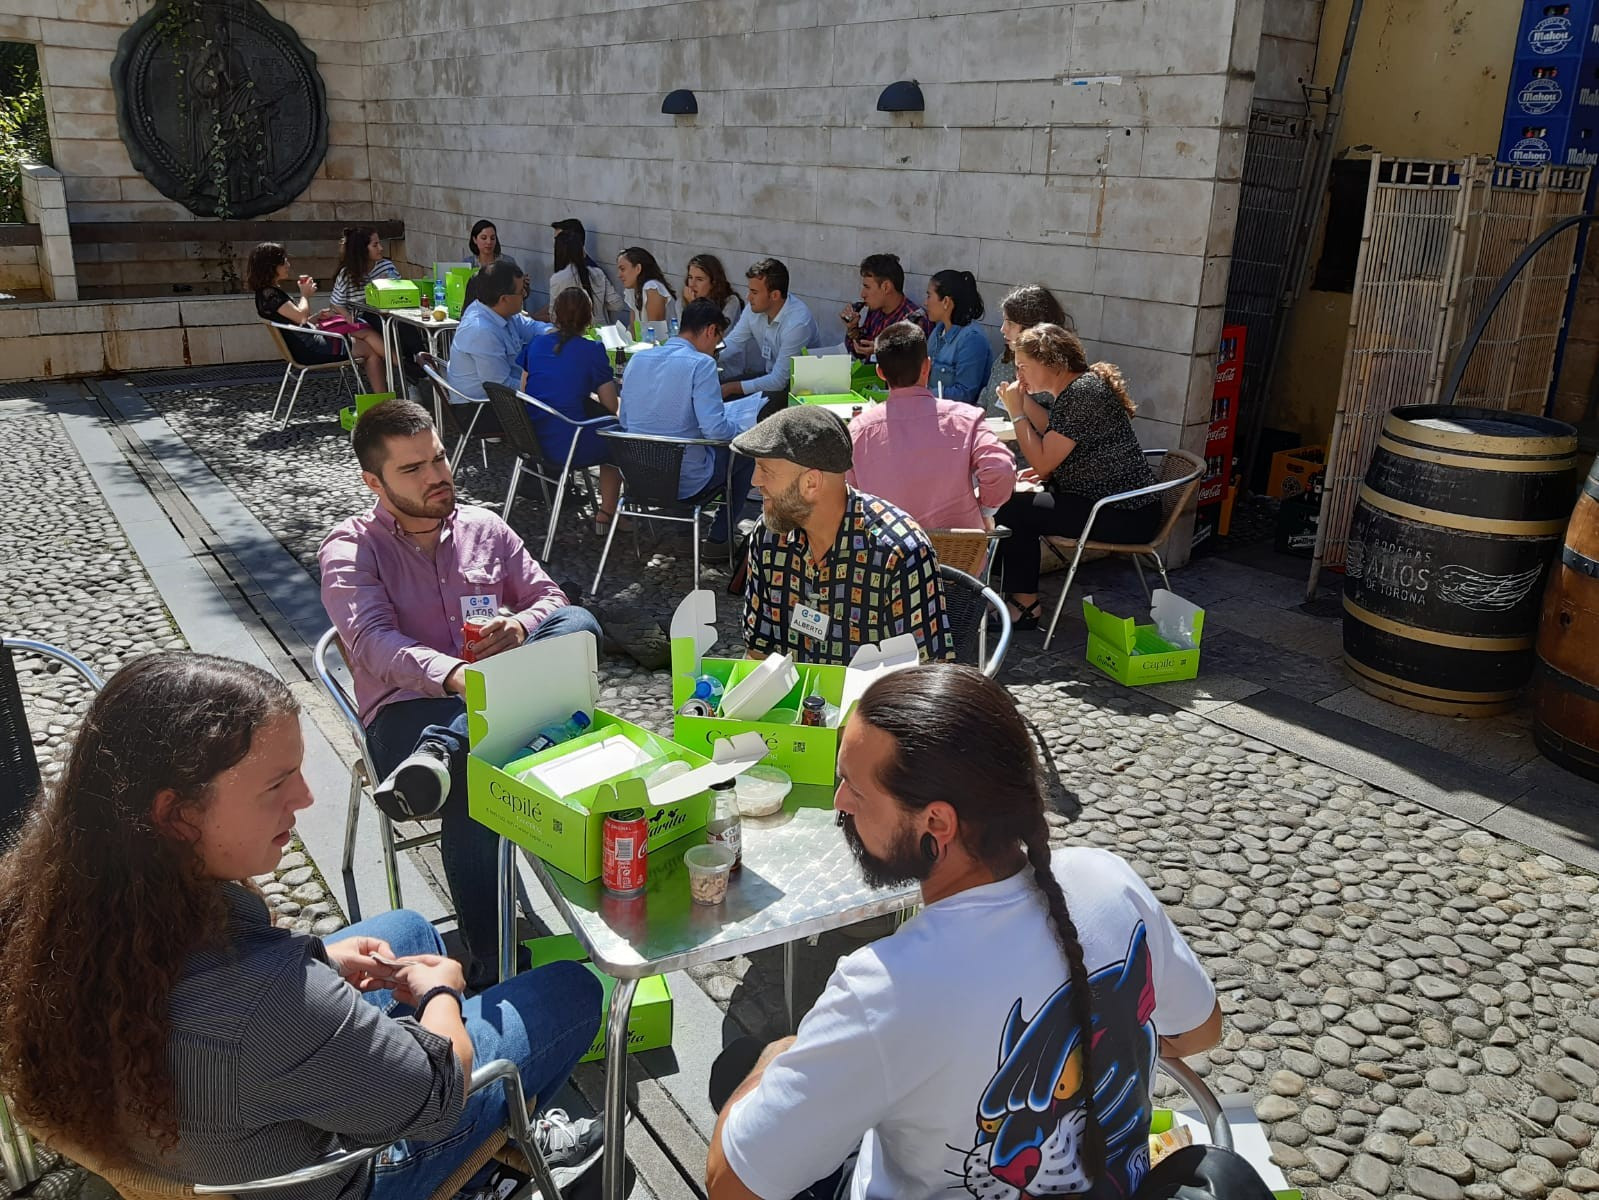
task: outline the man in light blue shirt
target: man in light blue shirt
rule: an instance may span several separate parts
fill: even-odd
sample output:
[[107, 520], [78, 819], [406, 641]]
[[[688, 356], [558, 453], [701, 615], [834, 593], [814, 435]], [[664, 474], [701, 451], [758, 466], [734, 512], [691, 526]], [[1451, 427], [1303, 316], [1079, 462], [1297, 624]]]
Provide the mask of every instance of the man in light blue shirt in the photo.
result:
[[789, 296], [789, 272], [782, 262], [769, 258], [758, 261], [747, 270], [747, 305], [725, 340], [724, 353], [741, 355], [739, 359], [755, 377], [723, 383], [721, 393], [725, 398], [784, 391], [789, 387], [791, 359], [803, 350], [823, 344], [816, 321], [804, 302]]
[[[729, 441], [739, 432], [726, 411], [712, 353], [727, 328], [727, 317], [715, 302], [703, 299], [691, 302], [680, 315], [679, 333], [657, 348], [639, 352], [630, 359], [623, 374], [619, 418], [622, 429], [632, 433]], [[707, 500], [726, 486], [730, 449], [726, 447], [689, 446], [684, 455], [678, 498], [692, 503]], [[737, 522], [751, 484], [755, 461], [738, 456], [733, 463], [731, 494], [713, 522], [703, 556], [712, 561], [730, 560]]]
[[470, 294], [475, 297], [465, 310], [451, 345], [447, 381], [467, 397], [486, 398], [483, 381], [495, 381], [513, 389], [519, 388], [523, 371], [517, 360], [527, 343], [554, 327], [531, 318], [523, 312], [525, 274], [513, 263], [502, 259], [484, 268], [473, 279]]

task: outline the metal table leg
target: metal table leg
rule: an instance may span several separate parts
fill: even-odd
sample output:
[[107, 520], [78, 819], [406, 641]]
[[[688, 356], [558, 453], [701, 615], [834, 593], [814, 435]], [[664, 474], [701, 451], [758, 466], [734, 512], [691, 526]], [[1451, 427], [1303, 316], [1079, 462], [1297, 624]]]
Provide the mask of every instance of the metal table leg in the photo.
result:
[[502, 835], [498, 847], [498, 899], [500, 920], [499, 941], [499, 979], [502, 983], [517, 973], [516, 940], [516, 907], [517, 885], [513, 843]]
[[617, 980], [612, 996], [606, 1036], [605, 1128], [602, 1168], [602, 1200], [624, 1200], [626, 1178], [624, 1137], [627, 1091], [627, 1034], [631, 1007], [637, 983], [637, 979]]
[[385, 316], [382, 321], [385, 359], [385, 367], [388, 390], [398, 396], [403, 395], [403, 373], [400, 362], [400, 342], [397, 322], [391, 317]]
[[789, 1032], [794, 1033], [797, 1029], [797, 1020], [794, 995], [798, 942], [792, 940], [783, 944], [783, 977], [784, 995]]

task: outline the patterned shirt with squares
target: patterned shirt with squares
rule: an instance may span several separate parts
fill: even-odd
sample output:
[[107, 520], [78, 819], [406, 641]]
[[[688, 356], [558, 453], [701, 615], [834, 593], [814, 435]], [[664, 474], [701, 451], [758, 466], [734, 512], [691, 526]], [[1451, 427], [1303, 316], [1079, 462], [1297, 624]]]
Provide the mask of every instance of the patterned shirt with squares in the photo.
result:
[[909, 321], [919, 326], [925, 334], [931, 332], [931, 324], [923, 308], [907, 297], [902, 297], [902, 303], [889, 313], [869, 308], [863, 310], [855, 337], [873, 341], [889, 326], [902, 321]]
[[[923, 530], [903, 511], [880, 499], [851, 489], [835, 543], [820, 562], [812, 562], [804, 529], [779, 536], [759, 524], [750, 539], [746, 591], [745, 640], [748, 649], [760, 653], [787, 652], [803, 663], [846, 665], [859, 647], [909, 632], [916, 638], [923, 662], [953, 659], [954, 647], [936, 556]], [[801, 604], [827, 617], [827, 632], [821, 637], [808, 636], [792, 626], [793, 610]]]

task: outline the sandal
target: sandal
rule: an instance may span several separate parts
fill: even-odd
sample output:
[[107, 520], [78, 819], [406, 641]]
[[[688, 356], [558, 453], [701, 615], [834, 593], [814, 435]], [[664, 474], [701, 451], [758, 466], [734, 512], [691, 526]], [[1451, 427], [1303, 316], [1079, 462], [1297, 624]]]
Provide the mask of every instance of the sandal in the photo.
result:
[[[593, 521], [593, 530], [596, 535], [602, 538], [606, 536], [614, 515], [610, 510], [596, 509]], [[624, 516], [619, 527], [620, 531], [632, 530], [633, 525], [632, 518]]]
[[1007, 593], [1004, 598], [1007, 606], [1014, 604], [1018, 610], [1018, 615], [1012, 617], [1012, 631], [1017, 632], [1039, 629], [1042, 612], [1041, 607], [1042, 601], [1040, 597], [1026, 607], [1015, 601], [1012, 594]]

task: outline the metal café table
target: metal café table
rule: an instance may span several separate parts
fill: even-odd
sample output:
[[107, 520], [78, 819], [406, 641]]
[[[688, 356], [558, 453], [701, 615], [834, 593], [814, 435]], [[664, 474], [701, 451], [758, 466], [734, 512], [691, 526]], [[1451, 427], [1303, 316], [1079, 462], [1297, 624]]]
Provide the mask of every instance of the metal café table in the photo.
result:
[[[450, 341], [460, 323], [458, 319], [450, 318], [440, 321], [422, 317], [420, 308], [385, 309], [373, 307], [359, 300], [352, 302], [353, 308], [379, 319], [383, 339], [388, 390], [398, 396], [404, 396], [403, 353], [398, 326], [403, 324], [422, 331], [427, 335], [428, 352], [438, 358], [446, 358]], [[427, 311], [432, 312], [431, 302]]]
[[[831, 788], [795, 786], [779, 815], [743, 819], [743, 867], [731, 880], [724, 903], [711, 907], [692, 902], [682, 854], [704, 841], [703, 833], [690, 834], [650, 854], [646, 892], [632, 899], [609, 895], [598, 878], [585, 884], [528, 854], [533, 870], [597, 969], [616, 980], [606, 1031], [605, 1137], [602, 1184], [604, 1200], [622, 1200], [624, 1183], [628, 1019], [638, 980], [783, 945], [785, 994], [791, 1029], [794, 1023], [793, 975], [798, 940], [912, 907], [921, 900], [918, 887], [868, 888], [833, 816]], [[512, 842], [500, 839], [501, 979], [515, 972], [515, 868]]]

